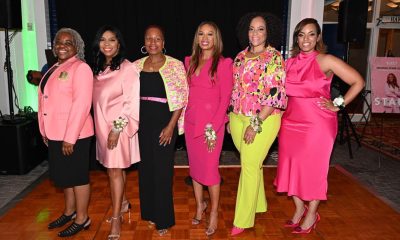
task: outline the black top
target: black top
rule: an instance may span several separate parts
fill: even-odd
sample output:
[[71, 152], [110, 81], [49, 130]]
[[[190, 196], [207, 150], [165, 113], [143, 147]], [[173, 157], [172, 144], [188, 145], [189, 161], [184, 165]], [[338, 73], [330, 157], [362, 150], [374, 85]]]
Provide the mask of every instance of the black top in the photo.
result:
[[44, 88], [48, 80], [51, 75], [55, 70], [55, 68], [56, 70], [58, 66], [55, 66], [49, 70], [45, 75], [42, 80], [40, 86], [40, 88], [43, 94], [44, 91]]
[[141, 71], [140, 76], [140, 96], [145, 97], [151, 97], [166, 98], [166, 94], [164, 85], [163, 80], [159, 72], [149, 72]]

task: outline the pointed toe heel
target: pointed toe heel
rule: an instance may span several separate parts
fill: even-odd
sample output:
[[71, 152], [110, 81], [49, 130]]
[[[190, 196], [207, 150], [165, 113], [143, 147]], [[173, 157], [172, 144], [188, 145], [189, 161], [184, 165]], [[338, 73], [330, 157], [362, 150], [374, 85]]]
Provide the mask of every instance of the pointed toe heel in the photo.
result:
[[316, 214], [316, 218], [314, 222], [310, 227], [306, 229], [302, 229], [301, 226], [299, 226], [295, 227], [293, 231], [292, 232], [292, 233], [297, 234], [308, 234], [310, 233], [312, 229], [316, 229], [316, 226], [317, 224], [320, 220], [320, 216], [317, 212]]
[[303, 207], [305, 208], [303, 213], [299, 220], [295, 223], [291, 220], [287, 220], [284, 225], [284, 227], [290, 228], [294, 228], [299, 226], [300, 222], [306, 215], [308, 211], [308, 207], [306, 206]]
[[235, 226], [231, 229], [231, 236], [235, 236], [243, 232], [244, 232], [245, 229], [243, 228], [239, 228]]

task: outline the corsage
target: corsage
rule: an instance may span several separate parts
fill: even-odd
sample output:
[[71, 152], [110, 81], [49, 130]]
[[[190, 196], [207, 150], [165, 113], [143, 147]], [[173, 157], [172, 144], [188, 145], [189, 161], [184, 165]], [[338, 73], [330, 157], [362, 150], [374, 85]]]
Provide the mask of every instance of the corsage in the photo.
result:
[[128, 122], [125, 118], [119, 117], [119, 118], [113, 121], [113, 126], [112, 130], [113, 132], [117, 132], [117, 133], [121, 132], [128, 123]]
[[345, 107], [344, 100], [343, 96], [340, 95], [333, 100], [333, 104], [334, 106], [340, 108], [338, 109], [343, 110]]
[[213, 125], [209, 123], [209, 124], [206, 125], [205, 130], [205, 139], [208, 143], [210, 141], [215, 141], [217, 138], [216, 132], [215, 131], [212, 126]]
[[258, 113], [257, 115], [251, 117], [250, 120], [250, 125], [253, 130], [257, 133], [261, 133], [262, 132], [262, 128], [261, 126], [263, 122], [263, 120], [259, 117]]

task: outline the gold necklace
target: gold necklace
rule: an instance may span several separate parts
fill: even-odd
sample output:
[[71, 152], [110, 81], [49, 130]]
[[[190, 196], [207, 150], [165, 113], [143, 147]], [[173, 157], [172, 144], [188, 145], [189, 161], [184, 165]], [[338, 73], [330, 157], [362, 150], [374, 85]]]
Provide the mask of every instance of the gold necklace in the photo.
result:
[[153, 72], [155, 68], [159, 63], [164, 62], [165, 59], [163, 57], [162, 59], [156, 62], [152, 62], [150, 61], [148, 62], [149, 66], [149, 70]]

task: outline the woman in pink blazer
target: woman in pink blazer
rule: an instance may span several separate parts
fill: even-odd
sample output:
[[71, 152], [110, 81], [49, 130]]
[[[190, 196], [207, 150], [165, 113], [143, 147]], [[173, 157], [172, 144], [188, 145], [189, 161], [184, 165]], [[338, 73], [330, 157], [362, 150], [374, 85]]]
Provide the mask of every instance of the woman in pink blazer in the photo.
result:
[[93, 71], [95, 75], [93, 97], [93, 104], [95, 125], [97, 158], [102, 165], [106, 167], [108, 173], [112, 204], [112, 217], [108, 220], [111, 224], [111, 229], [108, 239], [110, 240], [119, 239], [122, 220], [122, 213], [130, 211], [130, 204], [125, 195], [125, 189], [126, 177], [124, 169], [129, 167], [140, 160], [138, 137], [137, 133], [139, 125], [139, 74], [137, 69], [132, 63], [124, 58], [125, 44], [120, 31], [116, 27], [106, 25], [100, 28], [97, 33], [93, 44], [94, 64]]
[[225, 125], [228, 119], [226, 112], [229, 104], [233, 84], [232, 65], [232, 59], [222, 57], [223, 44], [220, 31], [216, 24], [212, 22], [203, 22], [198, 27], [193, 40], [192, 55], [185, 58], [185, 63], [189, 84], [189, 98], [185, 116], [185, 137], [190, 169], [193, 185], [197, 208], [195, 216], [192, 220], [192, 224], [196, 225], [200, 224], [203, 214], [207, 207], [207, 203], [203, 197], [203, 185], [208, 186], [211, 200], [211, 208], [209, 224], [205, 232], [207, 236], [214, 234], [217, 228], [220, 186], [219, 161], [224, 137]]
[[62, 28], [57, 32], [53, 45], [53, 52], [58, 59], [57, 63], [48, 70], [40, 82], [38, 94], [39, 98], [38, 118], [40, 131], [44, 141], [48, 148], [48, 157], [50, 177], [56, 186], [64, 189], [65, 207], [63, 214], [48, 225], [49, 229], [61, 227], [73, 220], [73, 224], [57, 234], [61, 237], [71, 236], [82, 230], [88, 228], [91, 222], [87, 212], [90, 194], [89, 175], [89, 158], [91, 138], [94, 134], [93, 125], [93, 120], [90, 114], [92, 100], [93, 78], [91, 69], [84, 61], [84, 43], [81, 37], [74, 29]]

